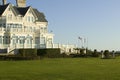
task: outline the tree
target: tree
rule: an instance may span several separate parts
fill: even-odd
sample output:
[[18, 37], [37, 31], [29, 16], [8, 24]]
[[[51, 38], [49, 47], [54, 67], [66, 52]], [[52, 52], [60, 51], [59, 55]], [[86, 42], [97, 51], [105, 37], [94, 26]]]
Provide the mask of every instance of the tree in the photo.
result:
[[93, 54], [92, 52], [92, 57], [99, 57], [99, 54], [95, 48]]
[[110, 58], [110, 55], [109, 50], [105, 50], [104, 53], [104, 58], [106, 59]]

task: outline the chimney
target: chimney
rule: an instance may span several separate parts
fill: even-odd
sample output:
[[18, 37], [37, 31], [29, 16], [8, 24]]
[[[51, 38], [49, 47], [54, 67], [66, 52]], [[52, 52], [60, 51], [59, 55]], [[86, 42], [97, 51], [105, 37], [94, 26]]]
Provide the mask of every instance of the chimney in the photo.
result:
[[26, 7], [26, 0], [16, 0], [16, 3], [18, 7]]
[[0, 5], [5, 5], [6, 4], [6, 0], [1, 0], [0, 3]]
[[7, 1], [5, 0], [3, 0], [3, 5], [5, 5]]

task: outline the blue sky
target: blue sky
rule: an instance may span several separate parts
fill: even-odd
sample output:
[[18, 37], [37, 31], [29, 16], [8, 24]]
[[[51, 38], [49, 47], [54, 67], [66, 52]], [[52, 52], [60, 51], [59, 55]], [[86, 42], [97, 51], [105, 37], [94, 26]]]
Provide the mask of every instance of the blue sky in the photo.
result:
[[[78, 41], [78, 37], [84, 37], [88, 39], [88, 48], [91, 49], [106, 50], [104, 49], [115, 50], [120, 50], [120, 36], [119, 38], [120, 30], [120, 0], [27, 0], [27, 4], [29, 7], [29, 5], [33, 7], [38, 9], [39, 11], [44, 12], [49, 23], [48, 27], [50, 32], [52, 30], [55, 35], [54, 40], [55, 43], [72, 44], [76, 44], [80, 46], [82, 42]], [[15, 0], [8, 0], [8, 2], [12, 1], [14, 1], [10, 3], [15, 3]]]

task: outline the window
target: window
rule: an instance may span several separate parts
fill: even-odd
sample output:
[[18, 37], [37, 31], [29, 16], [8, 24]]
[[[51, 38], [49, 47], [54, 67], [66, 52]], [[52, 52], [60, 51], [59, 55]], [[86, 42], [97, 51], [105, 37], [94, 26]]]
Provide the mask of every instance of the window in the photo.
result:
[[14, 44], [16, 43], [14, 38], [12, 41], [13, 45]]
[[10, 24], [10, 28], [13, 28], [13, 24]]
[[40, 31], [43, 32], [43, 27], [42, 28], [41, 26]]
[[22, 28], [22, 24], [19, 24], [19, 27]]
[[34, 22], [34, 17], [31, 17], [31, 21]]
[[40, 44], [45, 44], [45, 37], [41, 37], [40, 40]]
[[20, 39], [20, 44], [24, 44], [25, 42], [25, 36], [21, 36], [19, 37]]
[[9, 44], [10, 42], [10, 36], [6, 36], [6, 42], [4, 43]]
[[33, 12], [29, 11], [30, 14]]
[[8, 44], [9, 43], [9, 39], [8, 36], [3, 36], [3, 42], [4, 44]]
[[39, 37], [35, 37], [35, 44], [39, 44], [40, 42], [40, 38]]
[[49, 44], [52, 44], [52, 38], [49, 38], [48, 41]]
[[8, 8], [8, 11], [11, 11], [11, 8]]
[[30, 16], [28, 16], [28, 22], [30, 22]]
[[15, 33], [12, 37], [13, 42], [11, 43], [15, 44], [18, 43], [18, 36], [15, 36]]
[[3, 27], [6, 28], [6, 24], [4, 22]]
[[11, 20], [12, 18], [12, 14], [8, 14], [8, 20]]
[[45, 26], [44, 30], [45, 34], [47, 32], [47, 28]]
[[27, 40], [27, 44], [30, 44], [29, 40]]
[[25, 40], [24, 39], [20, 39], [20, 44], [24, 44], [25, 42]]
[[7, 31], [11, 30], [10, 29], [10, 24], [7, 24]]

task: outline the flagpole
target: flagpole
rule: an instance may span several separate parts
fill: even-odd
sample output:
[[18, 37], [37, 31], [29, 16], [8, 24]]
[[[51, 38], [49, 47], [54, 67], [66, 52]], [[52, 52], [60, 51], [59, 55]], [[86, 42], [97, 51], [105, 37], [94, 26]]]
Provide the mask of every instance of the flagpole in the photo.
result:
[[87, 38], [87, 50], [88, 48], [88, 36]]
[[81, 48], [83, 48], [83, 41], [82, 37], [78, 37], [78, 41], [79, 39], [80, 41]]

